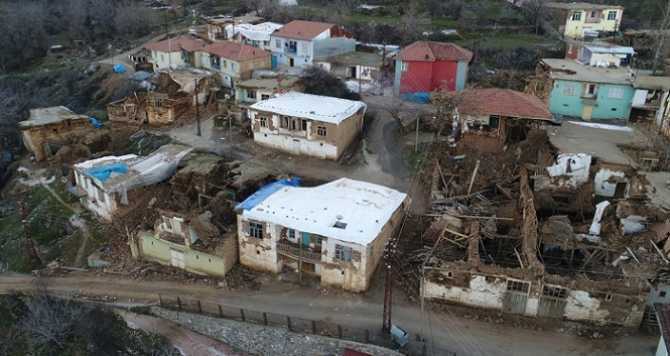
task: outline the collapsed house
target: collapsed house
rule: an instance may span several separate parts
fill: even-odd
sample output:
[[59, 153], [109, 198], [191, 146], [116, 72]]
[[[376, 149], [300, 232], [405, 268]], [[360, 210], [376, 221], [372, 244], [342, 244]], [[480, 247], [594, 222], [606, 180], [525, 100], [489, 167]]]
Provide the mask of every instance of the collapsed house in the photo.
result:
[[34, 156], [36, 161], [43, 161], [57, 153], [58, 149], [62, 146], [81, 141], [86, 136], [93, 132], [95, 129], [88, 116], [76, 114], [69, 109], [63, 106], [30, 109], [30, 116], [28, 120], [22, 121], [18, 124], [22, 132], [23, 141], [25, 146]]
[[285, 267], [302, 273], [319, 276], [322, 285], [330, 285], [356, 292], [364, 291], [368, 288], [371, 278], [381, 259], [386, 244], [399, 227], [408, 204], [408, 195], [389, 188], [365, 182], [343, 178], [315, 187], [298, 187], [299, 180], [293, 179], [281, 180], [267, 185], [238, 205], [238, 233], [240, 263], [251, 268], [278, 273]]
[[435, 158], [432, 181], [432, 213], [435, 219], [422, 237], [433, 246], [422, 250], [421, 281], [420, 293], [423, 298], [529, 316], [633, 327], [639, 326], [645, 316], [649, 292], [661, 266], [668, 262], [662, 249], [666, 236], [651, 231], [648, 227], [665, 223], [665, 215], [646, 205], [643, 179], [632, 170], [599, 162], [588, 154], [557, 155], [543, 130], [530, 131], [527, 139], [502, 152], [483, 155], [472, 149], [465, 151], [459, 146], [444, 157]]
[[125, 215], [142, 202], [142, 187], [153, 185], [165, 180], [174, 174], [180, 160], [193, 149], [185, 146], [168, 144], [161, 147], [150, 155], [142, 157], [132, 154], [120, 156], [108, 156], [85, 161], [74, 165], [74, 181], [83, 206], [95, 213], [103, 219], [110, 222], [117, 216]]
[[511, 90], [490, 88], [492, 89], [467, 89], [457, 96], [455, 104], [459, 121], [459, 125], [462, 129], [462, 136], [461, 143], [468, 147], [472, 147], [483, 152], [499, 152], [506, 144], [523, 141], [527, 136], [530, 129], [539, 127], [551, 121], [552, 117], [543, 102], [534, 96]]
[[146, 124], [154, 126], [169, 125], [179, 121], [185, 121], [196, 117], [196, 104], [202, 112], [216, 108], [216, 100], [219, 86], [213, 73], [205, 70], [185, 68], [177, 70], [161, 71], [154, 79], [155, 89], [144, 92], [136, 92], [126, 98], [107, 104], [108, 119], [113, 123], [127, 125], [141, 125]]

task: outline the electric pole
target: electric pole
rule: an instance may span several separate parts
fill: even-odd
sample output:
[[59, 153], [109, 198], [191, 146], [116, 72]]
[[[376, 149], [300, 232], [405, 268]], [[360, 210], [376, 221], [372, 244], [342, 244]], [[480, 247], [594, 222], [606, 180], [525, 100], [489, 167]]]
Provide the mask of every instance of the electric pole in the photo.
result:
[[195, 79], [195, 87], [194, 91], [195, 95], [195, 108], [196, 112], [197, 136], [201, 136], [201, 126], [199, 110], [198, 89], [198, 81], [199, 80]]

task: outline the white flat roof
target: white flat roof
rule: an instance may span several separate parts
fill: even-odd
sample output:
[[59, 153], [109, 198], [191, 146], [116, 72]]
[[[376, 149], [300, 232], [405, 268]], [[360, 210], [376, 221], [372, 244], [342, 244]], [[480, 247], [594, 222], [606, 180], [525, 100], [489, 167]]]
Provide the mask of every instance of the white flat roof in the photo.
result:
[[[375, 240], [383, 228], [406, 198], [406, 194], [384, 186], [345, 178], [341, 178], [332, 182], [315, 187], [284, 187], [272, 194], [252, 209], [243, 211], [242, 215], [249, 219], [273, 223], [293, 229], [362, 245], [366, 245]], [[336, 222], [346, 224], [344, 228], [333, 227]]]
[[332, 97], [307, 94], [296, 92], [291, 92], [265, 100], [260, 101], [249, 107], [253, 110], [269, 112], [281, 115], [305, 118], [330, 123], [337, 124], [352, 116], [362, 108], [367, 108], [366, 104], [360, 101], [356, 101]]

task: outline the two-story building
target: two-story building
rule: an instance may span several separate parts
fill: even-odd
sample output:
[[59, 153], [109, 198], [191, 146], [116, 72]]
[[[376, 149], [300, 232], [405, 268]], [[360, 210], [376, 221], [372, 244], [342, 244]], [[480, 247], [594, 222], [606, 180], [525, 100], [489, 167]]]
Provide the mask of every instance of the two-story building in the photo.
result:
[[362, 130], [365, 112], [367, 107], [364, 102], [295, 92], [294, 91], [252, 104], [249, 108], [249, 114], [255, 142], [261, 145], [300, 155], [314, 156], [319, 158], [337, 160], [358, 137]]
[[270, 53], [262, 49], [239, 43], [228, 41], [211, 43], [201, 50], [199, 66], [210, 70], [221, 75], [223, 86], [229, 88], [234, 88], [236, 81], [249, 79], [252, 75], [253, 71], [259, 69], [269, 69], [271, 64], [270, 61]]
[[462, 91], [466, 85], [469, 64], [473, 56], [472, 52], [452, 43], [428, 41], [418, 41], [402, 49], [399, 54], [396, 61], [394, 90], [396, 95], [419, 93], [429, 93], [436, 90], [457, 91]]
[[581, 63], [592, 66], [605, 67], [612, 67], [629, 66], [635, 53], [634, 47], [620, 46], [602, 43], [595, 43], [593, 44], [584, 45], [581, 49], [578, 59]]
[[324, 58], [344, 53], [351, 52], [355, 50], [356, 41], [346, 37], [347, 33], [334, 24], [318, 22], [295, 20], [285, 25], [271, 35], [272, 67], [306, 67], [314, 64], [315, 58]]
[[162, 69], [174, 69], [186, 66], [193, 66], [197, 67], [200, 61], [199, 56], [199, 52], [203, 50], [207, 44], [204, 40], [198, 38], [190, 35], [183, 35], [176, 37], [167, 39], [160, 41], [147, 43], [144, 48], [151, 52], [150, 61], [155, 71]]
[[382, 259], [384, 248], [401, 224], [409, 200], [406, 194], [380, 185], [343, 178], [315, 187], [300, 187], [288, 182], [275, 182], [263, 188], [236, 207], [238, 214], [238, 235], [240, 264], [254, 269], [278, 273], [285, 267], [295, 270], [302, 274], [318, 276], [322, 285], [336, 286], [350, 291], [363, 292], [369, 287], [372, 275]]
[[619, 31], [623, 15], [624, 7], [617, 5], [613, 5], [595, 4], [583, 2], [550, 2], [545, 5], [552, 14], [552, 18], [560, 33], [567, 38], [578, 39], [582, 39], [586, 37], [598, 37], [600, 33], [610, 33]]
[[235, 41], [258, 48], [270, 51], [271, 49], [271, 35], [283, 27], [283, 24], [268, 22], [264, 22], [256, 25], [248, 24], [242, 24], [235, 26], [233, 38]]
[[574, 61], [562, 59], [542, 59], [539, 66], [540, 71], [546, 73], [544, 86], [548, 94], [548, 103], [550, 112], [555, 115], [580, 118], [586, 120], [626, 120], [630, 117], [635, 90], [633, 86], [634, 72], [627, 68], [605, 68], [588, 66]]
[[236, 104], [243, 106], [247, 106], [252, 105], [260, 101], [269, 99], [275, 95], [284, 94], [293, 91], [300, 91], [301, 87], [298, 83], [300, 78], [292, 76], [277, 76], [277, 77], [249, 79], [238, 83], [235, 94]]

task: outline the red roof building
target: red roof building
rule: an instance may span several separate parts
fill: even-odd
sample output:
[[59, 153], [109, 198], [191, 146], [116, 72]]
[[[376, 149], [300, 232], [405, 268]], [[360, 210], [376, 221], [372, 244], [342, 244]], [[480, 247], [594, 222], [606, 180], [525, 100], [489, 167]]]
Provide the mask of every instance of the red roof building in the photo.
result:
[[266, 50], [235, 42], [225, 41], [223, 42], [217, 42], [209, 45], [204, 48], [204, 52], [210, 53], [219, 57], [234, 61], [241, 62], [256, 59], [260, 59], [269, 58], [270, 54]]
[[160, 41], [147, 43], [144, 47], [149, 50], [153, 51], [170, 53], [183, 51], [192, 52], [203, 49], [207, 44], [206, 42], [198, 38], [188, 35], [183, 35], [178, 37], [168, 39]]
[[422, 93], [428, 93], [436, 90], [459, 91], [463, 90], [467, 79], [468, 67], [473, 55], [470, 51], [452, 43], [425, 41], [418, 41], [402, 49], [396, 62], [396, 69], [395, 88], [397, 94]]
[[[294, 20], [284, 26], [272, 35], [274, 36], [298, 40], [312, 40], [327, 30], [331, 30], [336, 27], [334, 24], [319, 22], [306, 21], [298, 20]], [[331, 37], [330, 32], [327, 37]]]

